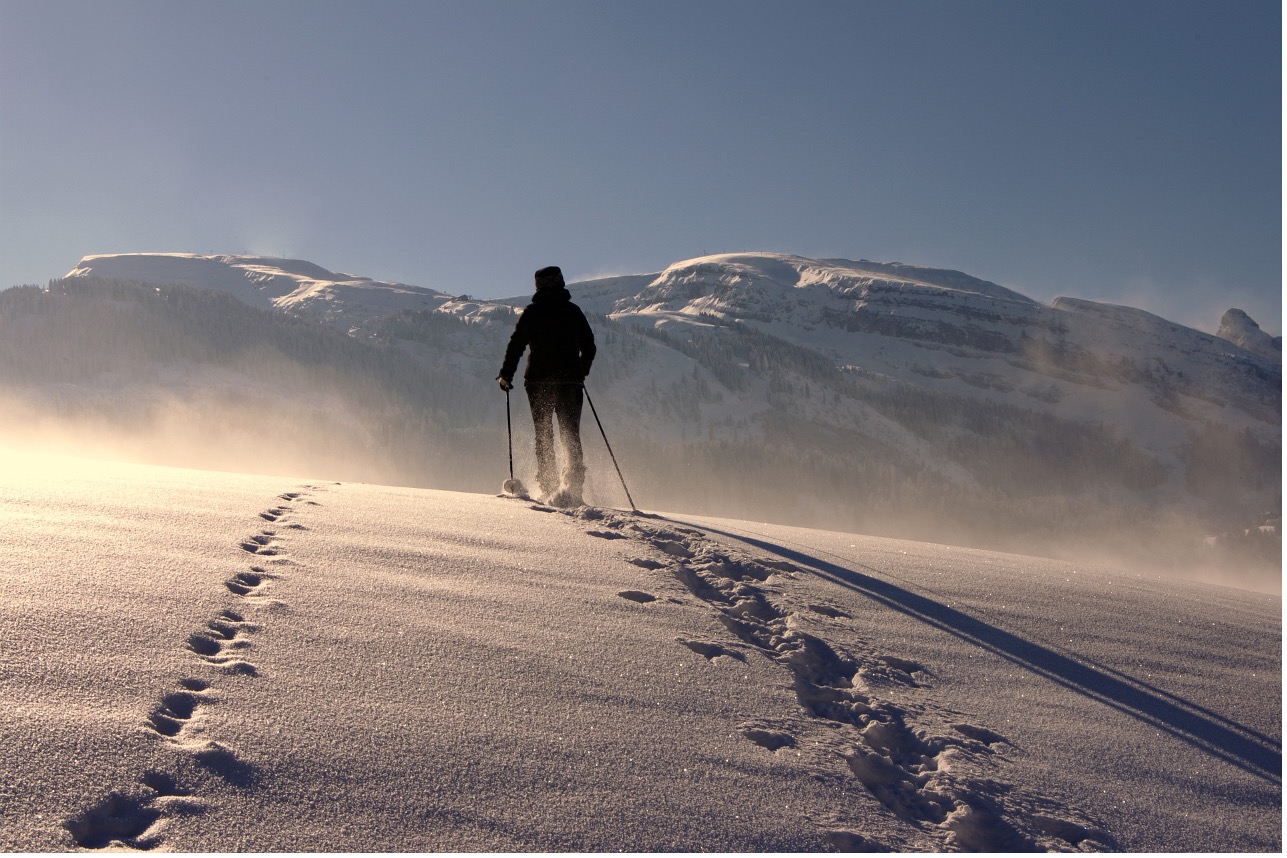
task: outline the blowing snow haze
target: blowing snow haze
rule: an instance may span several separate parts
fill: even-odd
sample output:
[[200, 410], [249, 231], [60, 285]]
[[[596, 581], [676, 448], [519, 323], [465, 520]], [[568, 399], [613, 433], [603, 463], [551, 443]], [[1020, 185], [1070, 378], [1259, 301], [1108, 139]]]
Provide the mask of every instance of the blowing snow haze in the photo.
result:
[[[1213, 336], [1133, 308], [1063, 297], [1047, 305], [960, 272], [897, 264], [744, 252], [684, 260], [658, 273], [571, 283], [573, 298], [589, 315], [601, 350], [588, 384], [635, 498], [644, 506], [1052, 555], [1110, 557], [1227, 576], [1233, 583], [1277, 589], [1280, 559], [1281, 343], [1234, 307]], [[21, 287], [0, 292], [0, 393], [6, 401], [5, 440], [158, 463], [494, 493], [506, 473], [504, 404], [492, 381], [524, 296], [493, 302], [331, 271], [309, 262], [245, 256], [124, 254], [87, 257], [49, 288]], [[587, 433], [587, 503], [621, 505], [625, 497], [599, 440]], [[530, 473], [530, 423], [522, 396], [514, 398], [517, 475]]]

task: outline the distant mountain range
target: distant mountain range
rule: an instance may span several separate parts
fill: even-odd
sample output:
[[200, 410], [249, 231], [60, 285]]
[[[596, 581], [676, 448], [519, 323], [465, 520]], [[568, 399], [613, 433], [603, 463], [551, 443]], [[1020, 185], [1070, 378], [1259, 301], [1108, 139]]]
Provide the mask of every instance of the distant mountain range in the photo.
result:
[[[1269, 337], [1241, 310], [1228, 311], [1213, 336], [1136, 309], [1065, 297], [1048, 306], [1004, 287], [954, 271], [895, 264], [744, 252], [681, 261], [661, 272], [571, 283], [572, 298], [590, 315], [602, 350], [588, 384], [638, 500], [646, 505], [970, 543], [1053, 551], [1091, 542], [1120, 548], [1177, 545], [1177, 536], [1220, 532], [1280, 507], [1281, 337]], [[245, 256], [121, 254], [88, 257], [28, 305], [71, 326], [72, 308], [94, 303], [116, 308], [80, 333], [82, 344], [102, 357], [76, 381], [9, 372], [8, 387], [47, 399], [59, 388], [63, 412], [72, 411], [65, 385], [130, 397], [210, 389], [212, 363], [223, 367], [217, 385], [248, 371], [243, 392], [273, 388], [272, 379], [230, 361], [215, 339], [200, 355], [184, 354], [183, 338], [149, 358], [152, 369], [112, 376], [113, 326], [142, 335], [121, 317], [122, 302], [148, 308], [162, 294], [218, 291], [282, 320], [245, 322], [263, 330], [262, 349], [288, 358], [294, 383], [274, 388], [284, 407], [380, 388], [384, 405], [339, 408], [384, 464], [378, 479], [492, 491], [504, 474], [503, 404], [492, 381], [523, 296], [493, 302], [331, 271], [308, 262]], [[208, 305], [201, 320], [168, 308], [155, 324], [182, 328], [212, 324]], [[310, 329], [326, 347], [281, 349], [289, 321], [294, 339]], [[0, 328], [17, 318], [17, 289], [0, 294]], [[600, 467], [591, 489], [612, 503], [614, 474]], [[531, 433], [522, 416], [518, 423], [520, 468]], [[56, 363], [57, 342], [27, 343]], [[328, 461], [305, 457], [321, 474]], [[240, 314], [225, 302], [218, 314]]]

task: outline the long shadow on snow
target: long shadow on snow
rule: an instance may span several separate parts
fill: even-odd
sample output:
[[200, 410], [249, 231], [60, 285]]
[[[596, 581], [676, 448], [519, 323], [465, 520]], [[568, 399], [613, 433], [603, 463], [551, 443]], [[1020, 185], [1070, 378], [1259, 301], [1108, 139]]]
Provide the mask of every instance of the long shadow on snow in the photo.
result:
[[[1113, 669], [1095, 664], [1086, 664], [887, 581], [778, 544], [692, 522], [667, 520], [715, 533], [777, 555], [900, 612], [1000, 656], [1036, 674], [1148, 724], [1268, 782], [1281, 785], [1281, 743], [1238, 722]], [[857, 567], [879, 576], [881, 570], [855, 563]]]

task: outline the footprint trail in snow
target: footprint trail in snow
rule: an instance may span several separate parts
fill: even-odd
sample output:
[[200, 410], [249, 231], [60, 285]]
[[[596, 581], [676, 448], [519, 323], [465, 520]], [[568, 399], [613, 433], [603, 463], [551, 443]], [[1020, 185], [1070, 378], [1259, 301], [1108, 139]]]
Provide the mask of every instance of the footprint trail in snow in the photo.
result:
[[181, 818], [196, 818], [212, 809], [214, 803], [197, 795], [200, 780], [206, 776], [218, 778], [236, 787], [251, 787], [259, 776], [254, 766], [244, 761], [233, 746], [208, 735], [202, 723], [202, 711], [221, 702], [216, 683], [229, 677], [256, 679], [262, 675], [252, 658], [255, 633], [261, 629], [263, 621], [251, 621], [286, 605], [264, 594], [278, 581], [288, 576], [282, 570], [299, 565], [290, 557], [283, 531], [308, 529], [292, 520], [297, 505], [319, 505], [307, 497], [320, 488], [310, 485], [278, 495], [273, 506], [257, 514], [261, 524], [270, 523], [274, 527], [249, 534], [236, 547], [254, 558], [253, 564], [234, 572], [222, 583], [230, 601], [229, 607], [205, 621], [181, 644], [193, 659], [197, 671], [161, 696], [141, 726], [174, 752], [172, 771], [149, 770], [136, 783], [117, 789], [63, 823], [77, 848], [151, 850], [163, 845], [167, 828]]
[[[697, 634], [676, 641], [710, 663], [765, 657], [784, 671], [800, 708], [771, 721], [748, 721], [737, 726], [741, 735], [769, 753], [780, 753], [820, 773], [840, 772], [858, 781], [870, 796], [899, 821], [905, 837], [887, 844], [847, 826], [843, 807], [832, 819], [815, 820], [829, 845], [841, 851], [1103, 851], [1117, 848], [1112, 836], [1079, 811], [1006, 780], [1006, 753], [1017, 749], [1000, 734], [909, 692], [931, 686], [936, 677], [929, 667], [845, 635], [847, 649], [828, 641], [828, 632], [844, 630], [852, 615], [839, 607], [818, 603], [791, 586], [804, 572], [784, 560], [749, 556], [709, 538], [703, 531], [643, 515], [583, 507], [564, 513], [589, 525], [586, 534], [601, 539], [630, 539], [641, 549], [629, 562], [663, 586], [668, 578], [679, 582], [727, 633], [718, 641]], [[617, 594], [645, 609], [659, 598], [645, 588]]]

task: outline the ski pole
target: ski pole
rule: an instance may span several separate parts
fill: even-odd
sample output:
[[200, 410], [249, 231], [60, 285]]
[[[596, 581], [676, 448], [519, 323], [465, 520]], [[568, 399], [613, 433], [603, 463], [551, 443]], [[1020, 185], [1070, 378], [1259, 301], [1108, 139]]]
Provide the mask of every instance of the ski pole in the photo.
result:
[[510, 392], [507, 388], [506, 392], [506, 398], [507, 436], [508, 441], [509, 463], [509, 472], [511, 483], [514, 479], [513, 457], [512, 444], [512, 428], [510, 412]]
[[622, 484], [624, 490], [633, 512], [639, 512], [631, 497], [627, 486], [600, 420], [598, 416], [592, 400], [584, 384], [581, 384], [587, 402], [590, 406], [591, 410], [599, 429]]
[[510, 478], [503, 483], [502, 493], [510, 496], [526, 498], [528, 493], [525, 486], [518, 480], [514, 476], [511, 414], [509, 390], [506, 390], [506, 412], [507, 434], [509, 457]]

